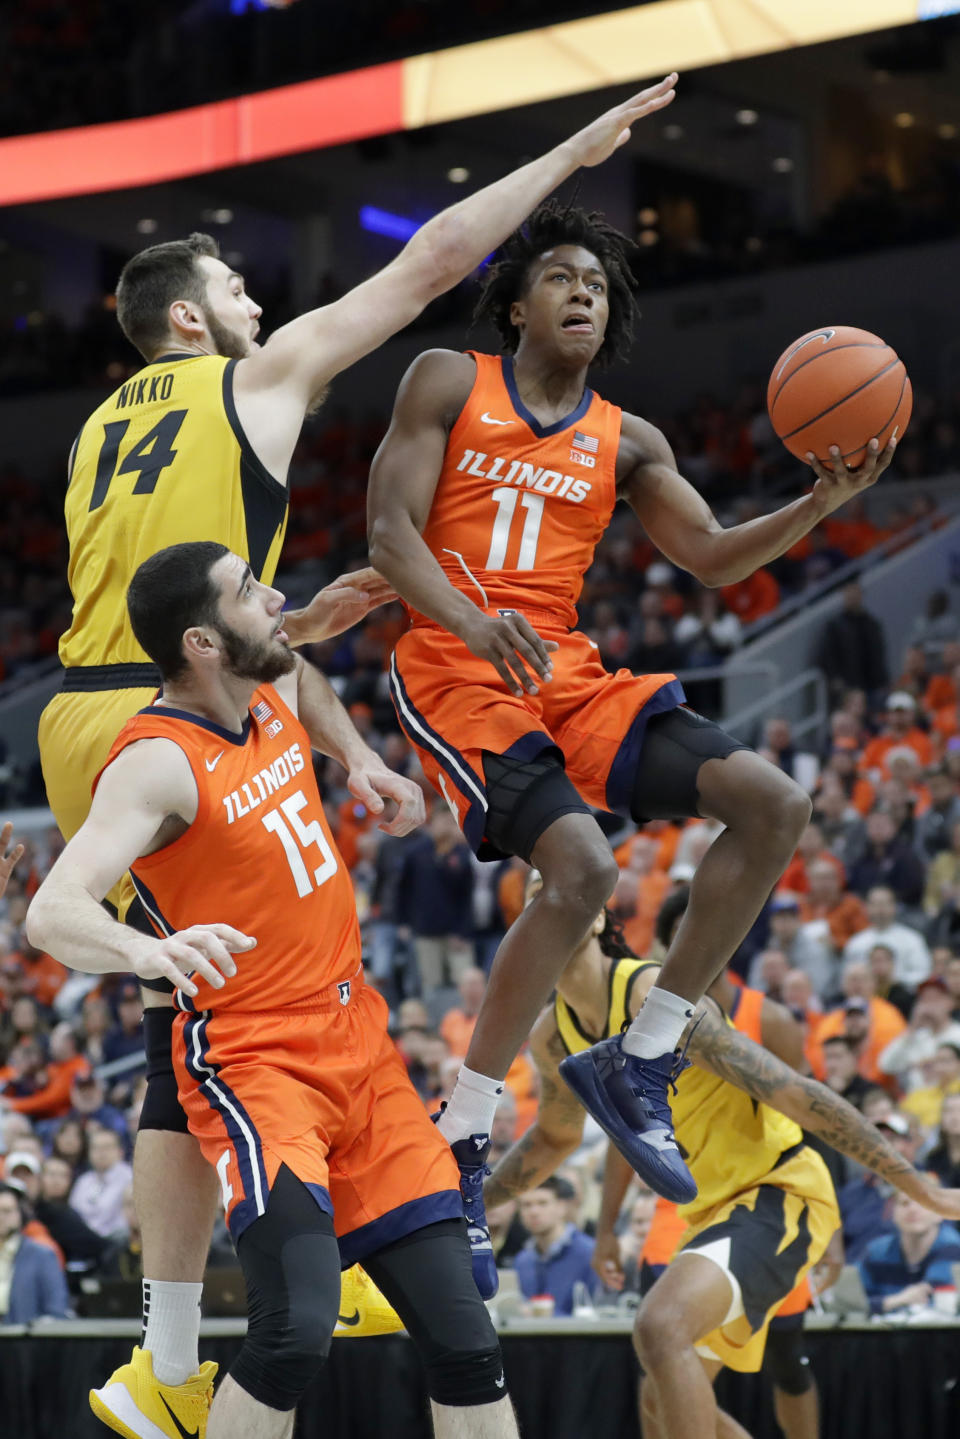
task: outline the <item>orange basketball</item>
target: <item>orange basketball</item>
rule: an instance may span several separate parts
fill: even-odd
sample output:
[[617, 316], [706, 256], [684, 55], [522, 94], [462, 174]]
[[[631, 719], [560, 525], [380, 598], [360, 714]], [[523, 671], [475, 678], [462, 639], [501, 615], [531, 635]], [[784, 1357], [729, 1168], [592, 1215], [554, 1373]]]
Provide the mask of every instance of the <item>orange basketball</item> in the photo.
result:
[[853, 327], [829, 326], [805, 334], [791, 344], [776, 362], [768, 385], [767, 402], [773, 429], [789, 450], [803, 461], [811, 451], [823, 462], [831, 464], [830, 447], [838, 446], [846, 464], [854, 469], [863, 462], [870, 439], [877, 438], [882, 450], [896, 429], [898, 441], [905, 432], [912, 411], [912, 389], [905, 367], [892, 348], [876, 335]]

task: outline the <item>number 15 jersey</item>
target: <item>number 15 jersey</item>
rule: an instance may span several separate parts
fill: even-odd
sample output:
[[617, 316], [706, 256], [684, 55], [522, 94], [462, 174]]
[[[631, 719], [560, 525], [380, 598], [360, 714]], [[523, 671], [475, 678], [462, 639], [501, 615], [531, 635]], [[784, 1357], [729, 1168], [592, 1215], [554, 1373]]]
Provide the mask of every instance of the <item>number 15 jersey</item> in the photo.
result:
[[575, 606], [597, 543], [609, 523], [616, 500], [616, 464], [620, 438], [621, 410], [587, 389], [573, 413], [552, 425], [542, 426], [519, 398], [511, 359], [470, 352], [478, 368], [473, 388], [452, 430], [423, 538], [450, 581], [484, 608], [507, 607], [548, 613], [568, 627], [576, 623]]
[[288, 496], [286, 487], [268, 473], [243, 434], [233, 399], [234, 361], [220, 356], [168, 355], [145, 367], [117, 389], [86, 421], [76, 442], [64, 507], [70, 552], [68, 578], [74, 603], [71, 625], [60, 641], [60, 660], [66, 668], [148, 662], [129, 625], [125, 592], [138, 566], [153, 553], [174, 543], [217, 540], [249, 562], [254, 574], [267, 584], [273, 581], [286, 524]]
[[205, 922], [225, 922], [258, 940], [256, 948], [237, 955], [238, 974], [219, 990], [197, 976], [198, 996], [177, 995], [182, 1010], [251, 1011], [289, 1007], [311, 1001], [324, 987], [354, 978], [361, 961], [360, 936], [352, 884], [329, 831], [314, 775], [308, 733], [272, 686], [263, 685], [255, 692], [240, 736], [198, 715], [156, 703], [134, 715], [119, 733], [105, 762], [109, 764], [124, 748], [144, 738], [163, 737], [176, 743], [189, 761], [197, 788], [199, 803], [195, 820], [173, 844], [135, 861], [130, 870], [139, 898], [157, 933], [165, 935]]

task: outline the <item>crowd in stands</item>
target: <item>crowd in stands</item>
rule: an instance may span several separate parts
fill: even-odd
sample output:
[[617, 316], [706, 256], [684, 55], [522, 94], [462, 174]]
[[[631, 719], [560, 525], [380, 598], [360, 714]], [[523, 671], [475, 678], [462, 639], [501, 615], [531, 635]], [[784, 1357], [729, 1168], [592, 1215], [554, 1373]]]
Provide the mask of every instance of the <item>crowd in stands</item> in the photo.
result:
[[[840, 693], [823, 751], [798, 748], [785, 718], [768, 720], [759, 749], [812, 793], [814, 815], [783, 877], [728, 973], [786, 1007], [802, 1027], [808, 1069], [878, 1123], [906, 1156], [952, 1186], [960, 1184], [960, 620], [938, 599], [920, 617], [898, 675], [872, 700], [860, 689]], [[46, 1260], [37, 1259], [53, 1309], [84, 1306], [83, 1283], [93, 1275], [136, 1278], [139, 1242], [131, 1202], [130, 1152], [143, 1090], [140, 995], [131, 977], [74, 974], [30, 946], [22, 930], [26, 903], [62, 846], [53, 829], [28, 845], [0, 906], [0, 1138], [5, 1186], [14, 1193], [27, 1238], [53, 1252], [66, 1292]], [[325, 760], [318, 769], [326, 804], [355, 885], [368, 976], [390, 1003], [395, 1037], [418, 1093], [431, 1110], [449, 1095], [472, 1034], [496, 946], [523, 906], [527, 866], [519, 860], [483, 865], [471, 854], [445, 804], [432, 799], [427, 826], [406, 838], [387, 838], [345, 788], [343, 771]], [[602, 1298], [590, 1262], [604, 1137], [588, 1120], [583, 1144], [556, 1177], [492, 1216], [500, 1261], [516, 1268], [520, 1293], [564, 1314]], [[867, 1296], [878, 1313], [931, 1301], [951, 1263], [960, 1261], [960, 1233], [898, 1198], [878, 1179], [830, 1152], [842, 1210], [847, 1259], [859, 1264]], [[697, 867], [721, 828], [712, 821], [657, 822], [618, 843], [620, 878], [610, 904], [636, 954], [661, 958]], [[526, 1052], [512, 1066], [495, 1127], [493, 1163], [530, 1124], [537, 1111], [538, 1075]], [[623, 1242], [629, 1289], [644, 1285], [657, 1269], [643, 1247], [653, 1198], [635, 1190], [623, 1214]], [[393, 767], [422, 780], [415, 757], [396, 728], [378, 728], [374, 698], [350, 700], [353, 718]], [[229, 1242], [220, 1231], [213, 1262], [230, 1262]], [[0, 1188], [0, 1265], [3, 1216], [12, 1206]]]

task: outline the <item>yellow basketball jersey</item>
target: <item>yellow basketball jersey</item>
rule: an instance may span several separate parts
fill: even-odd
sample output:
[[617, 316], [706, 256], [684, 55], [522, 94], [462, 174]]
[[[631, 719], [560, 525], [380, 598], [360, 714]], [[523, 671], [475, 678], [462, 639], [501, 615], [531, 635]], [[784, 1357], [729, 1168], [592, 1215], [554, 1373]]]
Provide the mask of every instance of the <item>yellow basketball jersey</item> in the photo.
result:
[[68, 670], [148, 663], [131, 630], [126, 609], [126, 588], [139, 565], [155, 551], [180, 542], [207, 540], [220, 542], [249, 562], [254, 574], [266, 583], [273, 581], [286, 525], [289, 492], [263, 466], [244, 435], [233, 400], [234, 361], [218, 356], [168, 355], [145, 367], [107, 399], [86, 421], [76, 442], [65, 503], [69, 555], [68, 578], [74, 602], [71, 626], [59, 643], [60, 660]]
[[577, 1015], [558, 992], [554, 999], [554, 1011], [559, 1033], [569, 1054], [584, 1051], [598, 1040], [618, 1034], [629, 1017], [629, 999], [636, 976], [643, 969], [649, 967], [651, 962], [632, 958], [623, 958], [611, 962], [607, 985], [607, 1011], [603, 1034], [590, 1036], [583, 1028]]
[[[695, 1065], [681, 1073], [671, 1104], [675, 1133], [699, 1189], [696, 1201], [678, 1210], [687, 1223], [694, 1223], [699, 1215], [762, 1181], [776, 1183], [772, 1172], [784, 1155], [803, 1142], [801, 1127], [773, 1109], [752, 1100], [742, 1090]], [[561, 1037], [569, 1053], [585, 1050], [596, 1040], [618, 1034], [628, 1017], [629, 995], [637, 973], [652, 962], [623, 958], [612, 963], [609, 977], [607, 1017], [603, 1035], [586, 1035], [576, 1015], [558, 993], [553, 1008]]]

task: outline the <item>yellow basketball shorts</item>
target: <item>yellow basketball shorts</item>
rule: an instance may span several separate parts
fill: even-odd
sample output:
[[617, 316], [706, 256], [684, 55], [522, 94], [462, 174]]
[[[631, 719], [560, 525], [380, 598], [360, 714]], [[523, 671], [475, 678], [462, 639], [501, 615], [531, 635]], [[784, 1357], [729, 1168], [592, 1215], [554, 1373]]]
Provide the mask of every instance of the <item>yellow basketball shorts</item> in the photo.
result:
[[[90, 809], [92, 784], [103, 764], [118, 733], [129, 718], [151, 703], [157, 689], [151, 688], [58, 692], [42, 712], [38, 728], [38, 739], [43, 775], [49, 803], [63, 837], [68, 841], [82, 825]], [[122, 919], [135, 895], [129, 875], [125, 876], [107, 897]]]
[[684, 1234], [672, 1263], [686, 1253], [698, 1253], [718, 1264], [728, 1276], [734, 1295], [725, 1323], [699, 1339], [696, 1350], [705, 1358], [714, 1359], [739, 1372], [755, 1372], [761, 1369], [769, 1324], [781, 1303], [822, 1256], [840, 1220], [834, 1188], [821, 1156], [803, 1143], [789, 1152], [760, 1184], [736, 1194], [698, 1218]]

